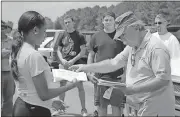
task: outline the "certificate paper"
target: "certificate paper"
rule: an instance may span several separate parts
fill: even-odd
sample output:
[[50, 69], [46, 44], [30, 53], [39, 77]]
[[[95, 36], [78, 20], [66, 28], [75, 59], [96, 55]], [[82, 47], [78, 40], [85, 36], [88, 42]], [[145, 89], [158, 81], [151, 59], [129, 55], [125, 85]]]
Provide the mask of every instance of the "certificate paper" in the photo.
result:
[[52, 69], [53, 76], [54, 78], [54, 82], [57, 82], [62, 80], [66, 80], [71, 82], [75, 77], [78, 81], [87, 81], [87, 77], [86, 73], [82, 72], [77, 72], [79, 73], [71, 71], [63, 69]]

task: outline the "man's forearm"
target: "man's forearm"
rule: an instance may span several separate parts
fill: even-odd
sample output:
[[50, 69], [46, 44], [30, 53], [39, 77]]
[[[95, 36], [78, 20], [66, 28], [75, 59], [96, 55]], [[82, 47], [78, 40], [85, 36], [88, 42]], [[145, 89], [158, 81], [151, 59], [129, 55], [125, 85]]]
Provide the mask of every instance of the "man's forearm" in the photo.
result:
[[72, 59], [74, 62], [75, 62], [82, 58], [83, 57], [79, 54]]
[[153, 92], [157, 90], [161, 89], [166, 86], [169, 85], [167, 84], [171, 82], [169, 80], [165, 80], [158, 78], [154, 78], [154, 79], [145, 83], [132, 86], [130, 90], [132, 91], [129, 91], [133, 93], [131, 94], [145, 93], [149, 92]]
[[94, 63], [95, 53], [91, 52], [90, 52], [88, 56], [87, 64], [89, 64]]
[[113, 63], [111, 59], [107, 59], [109, 60], [105, 60], [97, 63], [89, 64], [83, 66], [83, 70], [87, 72], [102, 73], [107, 73], [115, 71], [118, 69], [119, 69], [120, 66], [116, 65], [118, 64], [113, 64]]
[[61, 63], [63, 59], [62, 55], [60, 51], [57, 51], [57, 54], [59, 58], [59, 59]]
[[81, 45], [80, 49], [81, 47], [81, 49], [80, 53], [72, 59], [74, 62], [75, 62], [82, 58], [85, 54], [86, 48], [85, 50], [85, 45]]

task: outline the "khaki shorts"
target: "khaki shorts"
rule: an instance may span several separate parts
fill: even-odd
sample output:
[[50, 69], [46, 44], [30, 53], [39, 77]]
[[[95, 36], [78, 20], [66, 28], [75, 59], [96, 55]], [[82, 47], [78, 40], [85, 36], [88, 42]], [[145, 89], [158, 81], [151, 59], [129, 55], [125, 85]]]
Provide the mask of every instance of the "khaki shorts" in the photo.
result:
[[103, 96], [105, 92], [109, 87], [105, 86], [99, 86], [95, 84], [94, 87], [94, 104], [95, 106], [99, 106], [101, 105], [103, 107], [107, 107], [108, 104], [109, 106], [109, 104], [113, 106], [120, 107], [124, 107], [124, 105], [126, 102], [126, 98], [123, 92], [120, 91], [122, 90], [115, 88], [113, 90], [111, 96], [109, 100], [104, 98], [103, 97]]

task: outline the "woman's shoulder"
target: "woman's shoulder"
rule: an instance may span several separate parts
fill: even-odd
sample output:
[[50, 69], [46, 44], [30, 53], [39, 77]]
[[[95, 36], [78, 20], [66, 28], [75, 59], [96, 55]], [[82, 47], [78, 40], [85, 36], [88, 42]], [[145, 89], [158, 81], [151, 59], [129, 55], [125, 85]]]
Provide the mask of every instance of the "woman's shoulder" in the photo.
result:
[[39, 52], [35, 50], [33, 51], [29, 54], [29, 56], [30, 58], [41, 59], [43, 58], [42, 54]]
[[39, 52], [32, 47], [28, 46], [30, 45], [23, 44], [22, 48], [21, 49], [21, 55], [20, 53], [22, 59], [22, 55], [24, 59], [39, 59], [43, 58], [43, 57], [40, 52]]

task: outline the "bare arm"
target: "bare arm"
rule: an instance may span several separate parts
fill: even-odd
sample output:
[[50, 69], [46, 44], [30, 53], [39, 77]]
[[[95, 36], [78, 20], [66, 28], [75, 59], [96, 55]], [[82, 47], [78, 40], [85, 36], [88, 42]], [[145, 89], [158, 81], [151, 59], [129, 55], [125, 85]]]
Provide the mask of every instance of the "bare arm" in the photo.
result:
[[162, 88], [163, 87], [168, 85], [169, 81], [168, 80], [164, 80], [156, 78], [152, 80], [147, 83], [142, 84], [140, 85], [134, 86], [130, 89], [132, 93], [129, 94], [136, 94], [140, 93], [153, 92]]
[[[123, 67], [124, 65], [124, 61], [120, 61], [118, 62], [113, 59], [110, 59], [106, 60], [96, 63], [85, 65], [83, 67], [83, 71], [91, 72], [100, 73], [107, 73], [112, 72], [118, 70], [118, 69]], [[118, 64], [119, 63], [121, 64]]]
[[48, 88], [46, 78], [45, 71], [40, 74], [32, 78], [36, 89], [39, 96], [41, 100], [45, 101], [56, 97], [60, 95], [60, 94], [65, 92], [75, 87], [76, 85], [76, 83], [66, 84], [68, 85], [57, 88], [50, 89]]
[[80, 48], [81, 50], [79, 54], [72, 59], [72, 60], [74, 63], [80, 59], [84, 56], [86, 52], [86, 48], [85, 45], [81, 45]]
[[94, 63], [95, 56], [95, 52], [94, 51], [90, 51], [88, 55], [87, 65], [88, 64]]
[[92, 72], [99, 73], [107, 73], [115, 71], [125, 66], [127, 62], [129, 54], [129, 47], [127, 47], [123, 50], [125, 51], [123, 51], [115, 57], [116, 58], [106, 60], [96, 63], [85, 65], [82, 67], [82, 71]]
[[[28, 70], [35, 86], [37, 92], [41, 100], [42, 99], [44, 101], [55, 97], [66, 91], [67, 91], [73, 88], [73, 86], [74, 88], [76, 83], [74, 84], [70, 84], [63, 87], [51, 89], [49, 88], [48, 87], [47, 79], [53, 79], [53, 76], [51, 72], [50, 73], [50, 68], [48, 64], [43, 57], [39, 52], [35, 52], [29, 56], [26, 60], [27, 66], [29, 68]], [[76, 82], [75, 80], [74, 82]]]
[[58, 46], [57, 54], [60, 60], [60, 62], [64, 65], [67, 61], [64, 59], [63, 58], [61, 51], [62, 47], [60, 46]]

